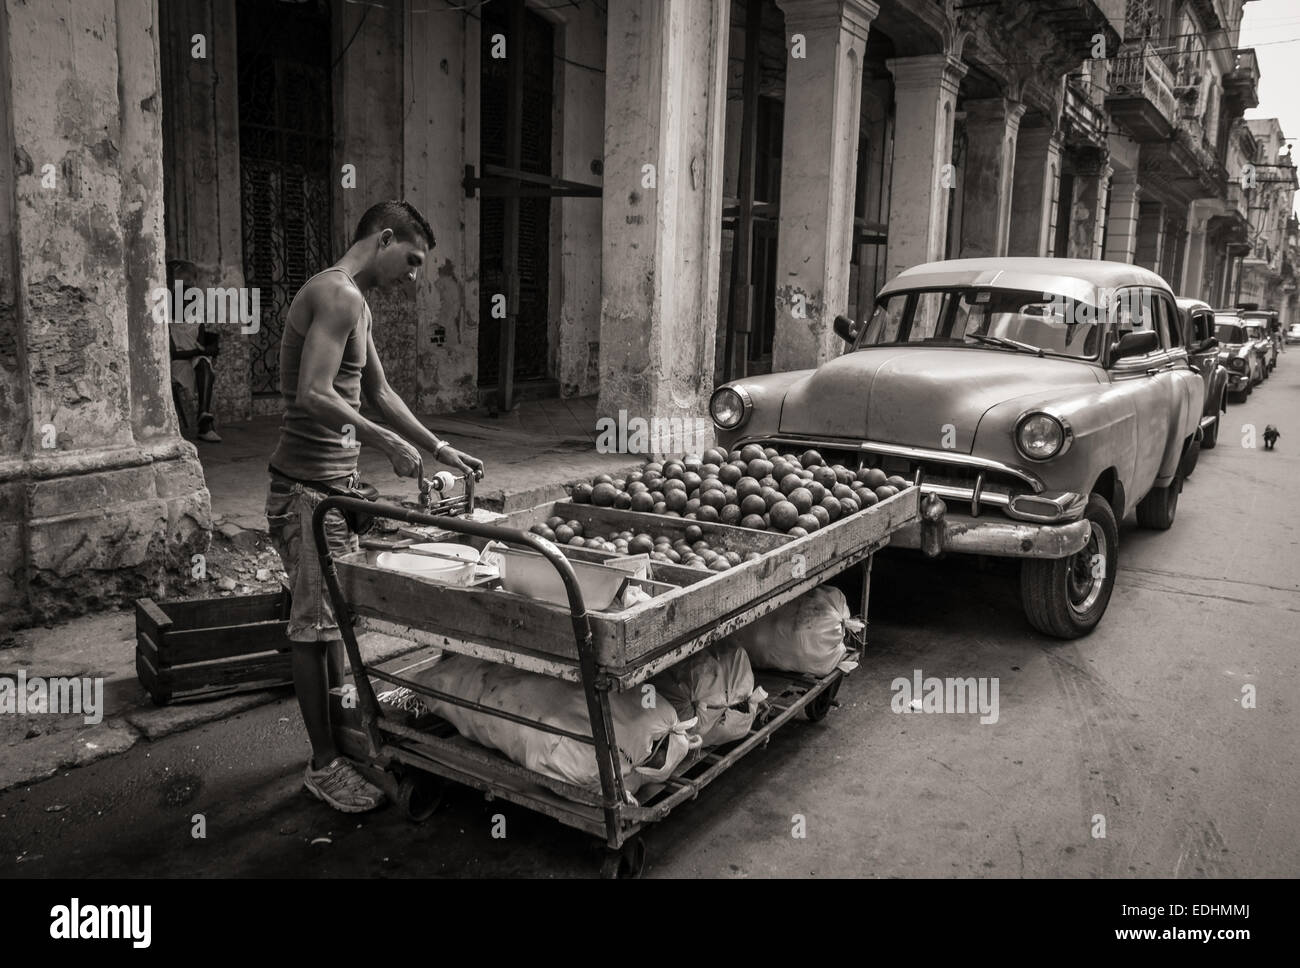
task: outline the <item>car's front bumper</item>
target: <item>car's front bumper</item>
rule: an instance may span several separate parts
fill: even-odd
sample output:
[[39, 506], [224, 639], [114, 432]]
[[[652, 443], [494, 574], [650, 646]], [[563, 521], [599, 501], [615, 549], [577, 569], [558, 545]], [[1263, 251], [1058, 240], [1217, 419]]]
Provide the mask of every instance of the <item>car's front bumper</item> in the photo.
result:
[[1239, 373], [1230, 369], [1228, 379], [1228, 388], [1230, 391], [1237, 392], [1245, 390], [1250, 386], [1252, 377], [1251, 372]]
[[[950, 505], [944, 519], [941, 547], [946, 552], [1012, 557], [1057, 559], [1073, 555], [1086, 546], [1091, 533], [1091, 523], [1086, 519], [1054, 524], [1036, 524], [1014, 521], [1000, 515], [973, 517], [967, 514], [954, 513]], [[921, 523], [913, 522], [892, 536], [890, 544], [895, 547], [921, 549]]]

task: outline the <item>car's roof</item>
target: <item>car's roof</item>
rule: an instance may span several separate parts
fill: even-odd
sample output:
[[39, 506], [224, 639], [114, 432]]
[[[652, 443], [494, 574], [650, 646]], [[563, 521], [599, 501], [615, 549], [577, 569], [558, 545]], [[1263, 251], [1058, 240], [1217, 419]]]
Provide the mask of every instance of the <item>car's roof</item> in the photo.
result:
[[1177, 297], [1176, 302], [1177, 307], [1181, 310], [1188, 311], [1203, 309], [1208, 309], [1213, 311], [1209, 304], [1199, 299], [1192, 297]]
[[1169, 286], [1159, 275], [1141, 267], [1124, 263], [1079, 259], [1024, 257], [985, 258], [946, 260], [918, 265], [905, 270], [884, 286], [880, 295], [920, 288], [985, 287], [1049, 293], [1091, 302], [1098, 288], [1115, 289], [1132, 286], [1153, 287], [1172, 294]]

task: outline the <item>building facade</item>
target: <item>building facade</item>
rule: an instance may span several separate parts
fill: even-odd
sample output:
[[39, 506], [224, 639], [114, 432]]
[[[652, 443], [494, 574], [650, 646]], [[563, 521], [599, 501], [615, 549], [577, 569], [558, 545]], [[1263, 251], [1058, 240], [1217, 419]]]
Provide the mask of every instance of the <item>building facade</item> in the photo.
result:
[[201, 467], [172, 407], [166, 333], [151, 310], [169, 259], [194, 262], [205, 287], [257, 297], [257, 325], [224, 331], [217, 408], [227, 423], [280, 409], [278, 347], [287, 305], [304, 281], [343, 253], [360, 214], [377, 199], [405, 196], [427, 215], [439, 242], [409, 291], [372, 298], [375, 340], [392, 384], [421, 413], [510, 405], [531, 395], [599, 395], [600, 414], [698, 418], [717, 382], [760, 371], [814, 366], [841, 351], [831, 326], [836, 314], [866, 315], [882, 283], [912, 264], [944, 257], [1026, 255], [1119, 259], [1159, 270], [1179, 292], [1221, 303], [1293, 299], [1294, 171], [1275, 125], [1240, 120], [1259, 99], [1254, 53], [1235, 47], [1243, 0], [510, 0], [490, 1], [332, 0], [0, 0], [0, 367], [0, 623], [44, 619], [162, 590], [206, 543], [212, 519]]

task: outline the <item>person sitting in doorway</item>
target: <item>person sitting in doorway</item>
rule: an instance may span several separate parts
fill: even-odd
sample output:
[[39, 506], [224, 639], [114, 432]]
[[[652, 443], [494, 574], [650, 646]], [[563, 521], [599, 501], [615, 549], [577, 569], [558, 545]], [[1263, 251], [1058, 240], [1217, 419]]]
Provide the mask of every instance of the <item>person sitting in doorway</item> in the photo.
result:
[[185, 300], [175, 300], [176, 287], [179, 283], [181, 294], [186, 288], [197, 285], [197, 267], [187, 260], [173, 260], [167, 263], [167, 279], [168, 291], [173, 301], [169, 334], [172, 381], [190, 392], [196, 398], [198, 418], [197, 438], [207, 442], [218, 443], [223, 440], [216, 431], [213, 409], [213, 396], [215, 384], [215, 369], [213, 361], [219, 350], [218, 335], [201, 322], [186, 322], [184, 315]]

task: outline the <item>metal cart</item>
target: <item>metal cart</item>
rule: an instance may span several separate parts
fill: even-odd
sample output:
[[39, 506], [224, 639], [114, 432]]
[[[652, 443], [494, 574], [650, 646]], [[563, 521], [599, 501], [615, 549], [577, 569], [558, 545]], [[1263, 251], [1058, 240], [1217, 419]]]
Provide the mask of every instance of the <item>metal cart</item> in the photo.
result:
[[[609, 699], [611, 690], [627, 690], [857, 564], [863, 564], [862, 612], [865, 619], [872, 555], [898, 530], [918, 518], [919, 490], [910, 489], [808, 537], [767, 536], [774, 552], [806, 552], [811, 565], [805, 574], [789, 578], [761, 558], [719, 574], [667, 565], [655, 574], [685, 583], [666, 596], [638, 607], [647, 613], [618, 626], [619, 614], [589, 613], [569, 558], [550, 542], [522, 528], [559, 506], [575, 514], [577, 506], [563, 502], [515, 516], [514, 528], [380, 502], [333, 496], [318, 504], [311, 524], [325, 585], [336, 612], [355, 682], [357, 709], [335, 731], [341, 747], [416, 820], [430, 816], [441, 798], [441, 783], [451, 780], [542, 813], [601, 839], [606, 850], [600, 873], [605, 877], [639, 877], [647, 857], [642, 828], [668, 816], [800, 713], [817, 722], [830, 710], [845, 673], [838, 669], [825, 677], [756, 673], [769, 697], [747, 738], [695, 754], [641, 804], [626, 797]], [[567, 593], [567, 611], [509, 594], [446, 587], [389, 572], [379, 576], [361, 560], [334, 559], [325, 541], [324, 516], [331, 510], [362, 512], [453, 535], [498, 542], [540, 553], [558, 573]], [[472, 655], [581, 683], [591, 724], [591, 735], [583, 735], [437, 691], [362, 660], [354, 626], [359, 617], [378, 630], [408, 636], [435, 649]], [[372, 678], [412, 692], [594, 746], [601, 788], [599, 793], [537, 773], [458, 735], [446, 720], [419, 721], [386, 708], [377, 700]], [[663, 516], [587, 508], [641, 525]], [[560, 643], [560, 624], [568, 625], [568, 642]], [[658, 526], [691, 524], [663, 517]], [[719, 613], [697, 607], [702, 600], [717, 606]], [[653, 630], [644, 641], [635, 635], [642, 628]]]

